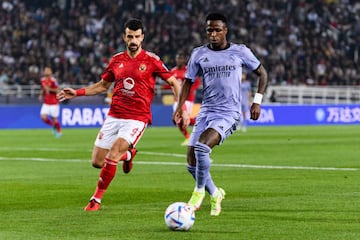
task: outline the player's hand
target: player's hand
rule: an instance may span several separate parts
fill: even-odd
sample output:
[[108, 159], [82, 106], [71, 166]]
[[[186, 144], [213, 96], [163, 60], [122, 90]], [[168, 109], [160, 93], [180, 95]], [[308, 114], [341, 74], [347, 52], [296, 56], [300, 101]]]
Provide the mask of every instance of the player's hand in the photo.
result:
[[250, 119], [255, 120], [257, 120], [260, 116], [261, 108], [260, 110], [260, 105], [255, 103], [254, 102], [251, 106], [250, 111]]
[[181, 111], [180, 109], [176, 109], [174, 113], [173, 114], [173, 118], [172, 118], [174, 125], [178, 125], [176, 124], [179, 123], [181, 120], [181, 115], [179, 111]]
[[185, 110], [183, 110], [182, 113], [181, 117], [181, 121], [178, 124], [180, 125], [182, 129], [185, 129], [189, 126], [190, 122], [190, 117], [189, 113]]
[[70, 88], [64, 88], [64, 89], [60, 91], [57, 95], [58, 100], [61, 102], [67, 99], [71, 99], [75, 97], [76, 97], [76, 91], [74, 89]]
[[173, 116], [173, 120], [174, 124], [179, 126], [184, 129], [188, 127], [190, 123], [190, 119], [189, 114], [185, 111], [181, 109], [178, 108], [174, 113]]

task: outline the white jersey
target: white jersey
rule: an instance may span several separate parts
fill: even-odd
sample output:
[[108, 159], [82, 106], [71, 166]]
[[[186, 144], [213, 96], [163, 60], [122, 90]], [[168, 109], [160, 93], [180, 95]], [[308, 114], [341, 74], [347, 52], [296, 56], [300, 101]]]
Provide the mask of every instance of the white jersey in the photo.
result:
[[231, 43], [229, 47], [225, 49], [216, 51], [209, 48], [205, 45], [194, 49], [189, 60], [185, 77], [194, 81], [196, 77], [200, 73], [203, 77], [203, 98], [200, 110], [199, 115], [206, 114], [209, 118], [209, 114], [216, 118], [223, 116], [224, 114], [238, 118], [240, 111], [240, 99], [241, 101], [240, 91], [242, 72], [242, 67], [244, 66], [252, 72], [260, 66], [260, 62], [251, 51], [251, 50], [244, 45]]

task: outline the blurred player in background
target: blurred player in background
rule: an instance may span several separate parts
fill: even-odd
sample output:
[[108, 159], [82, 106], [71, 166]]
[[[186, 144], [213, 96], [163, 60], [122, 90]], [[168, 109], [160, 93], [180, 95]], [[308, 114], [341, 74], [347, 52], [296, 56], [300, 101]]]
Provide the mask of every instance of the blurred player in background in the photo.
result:
[[39, 101], [43, 102], [40, 112], [40, 115], [43, 122], [51, 126], [52, 126], [52, 130], [54, 135], [58, 138], [62, 136], [61, 128], [60, 124], [58, 120], [60, 109], [59, 101], [56, 96], [59, 89], [57, 81], [52, 75], [52, 69], [49, 67], [45, 67], [43, 76], [40, 80], [41, 88], [39, 97]]
[[217, 187], [213, 181], [210, 172], [210, 155], [212, 148], [223, 143], [229, 136], [233, 134], [239, 124], [241, 116], [240, 105], [240, 91], [242, 71], [243, 66], [252, 71], [259, 76], [259, 81], [257, 91], [255, 95], [253, 103], [250, 109], [250, 118], [256, 120], [260, 117], [260, 106], [267, 82], [267, 72], [256, 57], [249, 48], [242, 44], [236, 44], [228, 42], [226, 37], [228, 30], [226, 17], [218, 13], [212, 13], [206, 16], [206, 30], [209, 44], [194, 48], [187, 66], [186, 79], [182, 87], [179, 99], [179, 104], [173, 116], [175, 122], [181, 121], [182, 105], [186, 100], [198, 73], [201, 72], [203, 79], [203, 97], [201, 107], [191, 134], [187, 151], [188, 170], [196, 181], [195, 188], [189, 201], [188, 202], [195, 210], [199, 209], [205, 196], [205, 190], [211, 195], [211, 208], [210, 215], [217, 216], [221, 213], [221, 203], [225, 196], [225, 191], [221, 188]]
[[105, 96], [104, 103], [105, 103], [110, 106], [111, 106], [113, 93], [114, 89], [114, 82], [109, 88], [106, 93], [106, 98]]
[[250, 80], [249, 82], [247, 79], [247, 74], [243, 72], [242, 75], [240, 90], [241, 91], [240, 96], [241, 94], [241, 106], [242, 116], [240, 121], [240, 125], [238, 128], [239, 130], [240, 128], [242, 132], [246, 132], [247, 130], [247, 116], [249, 111], [250, 105], [250, 101], [252, 97], [251, 86]]
[[[175, 97], [177, 97], [180, 90], [180, 86], [177, 81], [172, 75], [157, 55], [142, 49], [142, 43], [144, 39], [143, 26], [142, 21], [135, 19], [131, 19], [125, 23], [124, 28], [123, 40], [126, 44], [126, 51], [114, 55], [106, 68], [102, 73], [100, 81], [87, 87], [76, 90], [69, 88], [64, 89], [57, 95], [60, 100], [70, 99], [79, 96], [90, 96], [102, 93], [108, 91], [112, 83], [115, 84], [111, 103], [108, 115], [96, 138], [92, 155], [92, 163], [94, 167], [101, 168], [101, 170], [96, 189], [84, 211], [96, 211], [100, 209], [100, 204], [104, 194], [116, 173], [118, 162], [123, 161], [122, 169], [124, 173], [129, 173], [132, 168], [132, 161], [136, 154], [135, 146], [142, 136], [148, 124], [151, 124], [152, 119], [151, 112], [151, 104], [154, 94], [156, 77], [160, 77], [172, 86]], [[188, 124], [189, 119], [185, 112], [180, 111], [180, 118], [184, 124]]]
[[[171, 69], [171, 72], [176, 79], [178, 80], [180, 85], [182, 85], [185, 80], [186, 65], [187, 61], [185, 53], [183, 51], [179, 51], [176, 56], [175, 61], [176, 61], [176, 65], [175, 67]], [[201, 84], [200, 79], [201, 78], [197, 77], [194, 83], [191, 87], [189, 95], [185, 102], [186, 110], [189, 114], [191, 114], [195, 100], [196, 91], [199, 87]], [[181, 144], [181, 146], [185, 146], [187, 145], [189, 141], [190, 135], [186, 127], [183, 127], [182, 124], [177, 124], [178, 127], [180, 131], [183, 135], [185, 139], [184, 140]], [[175, 111], [177, 107], [178, 103], [176, 98], [173, 105], [173, 111]], [[194, 125], [195, 121], [195, 118], [190, 118], [190, 125]]]

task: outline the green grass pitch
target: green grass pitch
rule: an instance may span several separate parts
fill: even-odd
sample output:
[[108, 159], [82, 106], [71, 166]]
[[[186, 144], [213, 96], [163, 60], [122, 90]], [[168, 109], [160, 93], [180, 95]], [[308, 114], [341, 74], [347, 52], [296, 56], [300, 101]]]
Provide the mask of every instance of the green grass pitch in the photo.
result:
[[117, 174], [103, 198], [102, 210], [97, 212], [84, 212], [83, 210], [96, 186], [99, 170], [91, 167], [90, 160], [92, 148], [98, 129], [64, 129], [62, 138], [56, 140], [49, 129], [27, 130], [0, 130], [0, 239], [35, 239], [172, 239], [220, 240], [259, 239], [293, 240], [298, 239], [360, 239], [360, 125], [344, 126], [250, 127], [246, 133], [238, 132], [229, 138], [222, 146], [214, 148], [211, 157], [213, 161], [211, 172], [216, 184], [224, 188], [227, 194], [223, 204], [223, 213], [217, 217], [210, 217], [209, 195], [205, 199], [201, 209], [197, 212], [194, 226], [189, 232], [173, 232], [166, 228], [163, 217], [166, 207], [173, 202], [189, 200], [195, 182], [187, 172], [185, 162], [186, 148], [179, 145], [183, 140], [175, 127], [149, 127], [137, 147], [139, 151], [135, 159], [132, 172], [125, 175], [119, 166]]

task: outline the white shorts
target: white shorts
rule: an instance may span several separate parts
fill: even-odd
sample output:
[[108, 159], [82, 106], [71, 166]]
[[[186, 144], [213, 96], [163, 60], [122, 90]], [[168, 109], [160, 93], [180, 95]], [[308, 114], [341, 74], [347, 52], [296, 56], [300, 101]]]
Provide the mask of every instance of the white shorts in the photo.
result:
[[42, 104], [42, 106], [40, 112], [41, 115], [47, 115], [55, 118], [59, 117], [60, 109], [60, 108], [59, 104], [52, 105], [46, 104]]
[[124, 119], [120, 119], [114, 118], [110, 116], [107, 116], [98, 134], [94, 144], [98, 147], [105, 149], [110, 149], [113, 144], [117, 138], [122, 138], [126, 140], [132, 147], [136, 147], [135, 146], [142, 136], [146, 128], [147, 124], [141, 121], [136, 120]]
[[[185, 103], [187, 113], [191, 114], [192, 112], [192, 110], [194, 103], [191, 101], [186, 100]], [[173, 107], [173, 111], [174, 113], [176, 109], [178, 105], [178, 103], [176, 102], [174, 102]]]

